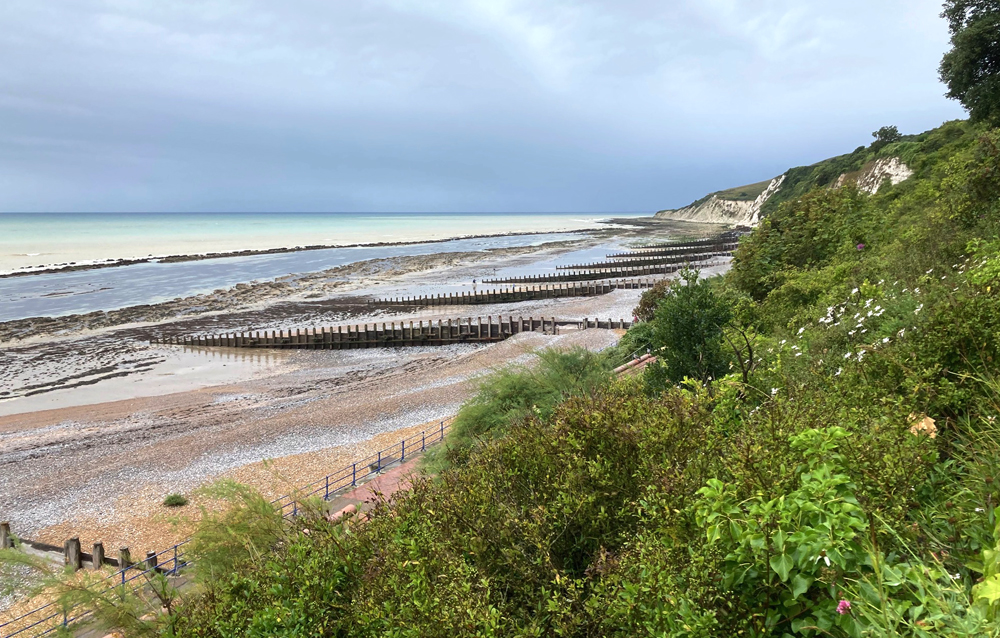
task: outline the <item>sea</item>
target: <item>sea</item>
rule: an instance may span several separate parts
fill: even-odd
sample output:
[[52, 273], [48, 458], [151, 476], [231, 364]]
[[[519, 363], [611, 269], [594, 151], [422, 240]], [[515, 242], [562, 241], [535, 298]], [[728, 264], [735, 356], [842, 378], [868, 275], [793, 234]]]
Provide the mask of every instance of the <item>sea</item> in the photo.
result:
[[[601, 215], [573, 213], [67, 213], [12, 214], [0, 214], [0, 274], [137, 259], [154, 259], [150, 263], [0, 278], [0, 321], [43, 316], [61, 316], [156, 302], [202, 293], [248, 281], [264, 281], [294, 273], [313, 272], [368, 259], [529, 245], [578, 238], [580, 232], [606, 226], [612, 218], [647, 217], [649, 213], [618, 213]], [[157, 257], [303, 247], [321, 245], [332, 248], [216, 258], [172, 263], [155, 262]]]

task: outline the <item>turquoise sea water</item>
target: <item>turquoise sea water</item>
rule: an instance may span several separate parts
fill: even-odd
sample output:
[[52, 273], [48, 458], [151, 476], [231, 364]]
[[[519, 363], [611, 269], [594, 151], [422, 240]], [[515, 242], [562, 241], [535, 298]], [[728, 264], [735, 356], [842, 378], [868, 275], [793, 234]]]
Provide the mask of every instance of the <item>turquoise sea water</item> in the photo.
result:
[[570, 213], [350, 213], [269, 214], [263, 213], [115, 213], [54, 213], [50, 214], [0, 214], [0, 272], [70, 263], [87, 263], [140, 257], [239, 251], [314, 245], [345, 245], [436, 240], [472, 236], [510, 233], [567, 231], [595, 227], [610, 215]]
[[[334, 243], [349, 244], [417, 240], [434, 231], [434, 238], [550, 231], [565, 228], [593, 228], [601, 218], [570, 214], [507, 215], [500, 214], [282, 215], [211, 214], [205, 215], [139, 214], [0, 215], [0, 253], [30, 256], [35, 265], [96, 261], [134, 256], [177, 254]], [[314, 272], [367, 259], [538, 244], [578, 237], [573, 232], [459, 239], [405, 245], [340, 248], [220, 258], [176, 263], [147, 263], [90, 270], [0, 278], [0, 321], [37, 316], [56, 316], [158, 302], [229, 287], [242, 282], [271, 279], [292, 273]], [[44, 259], [51, 255], [85, 254], [91, 257]], [[144, 247], [133, 255], [121, 251], [140, 246]], [[304, 238], [300, 241], [288, 241], [292, 237]]]

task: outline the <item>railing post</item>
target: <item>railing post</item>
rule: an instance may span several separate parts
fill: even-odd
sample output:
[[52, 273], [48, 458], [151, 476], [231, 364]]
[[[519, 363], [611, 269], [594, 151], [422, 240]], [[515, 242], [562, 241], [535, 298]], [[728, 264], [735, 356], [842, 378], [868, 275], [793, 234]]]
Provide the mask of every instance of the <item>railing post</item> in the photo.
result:
[[355, 463], [353, 464], [352, 465], [352, 486], [356, 486], [356, 463]]
[[176, 544], [173, 548], [173, 563], [174, 565], [173, 570], [173, 574], [176, 575], [178, 571], [179, 567], [178, 560], [178, 547]]
[[381, 463], [381, 451], [378, 452], [377, 468], [376, 473], [380, 473], [382, 468]]
[[426, 447], [426, 436], [425, 431], [422, 431], [422, 442], [421, 451], [425, 451]]
[[402, 463], [405, 459], [405, 439], [401, 441], [401, 456], [400, 463]]
[[324, 500], [328, 500], [329, 498], [329, 476], [328, 474], [325, 478], [325, 495]]
[[438, 440], [443, 441], [444, 422], [443, 419], [440, 423], [440, 436]]

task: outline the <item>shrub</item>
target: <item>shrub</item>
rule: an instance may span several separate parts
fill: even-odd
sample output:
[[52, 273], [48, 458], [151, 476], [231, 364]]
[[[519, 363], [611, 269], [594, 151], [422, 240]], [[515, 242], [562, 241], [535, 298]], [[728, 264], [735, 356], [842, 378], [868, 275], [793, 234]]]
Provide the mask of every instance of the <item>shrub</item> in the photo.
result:
[[173, 493], [164, 498], [163, 505], [170, 507], [180, 507], [185, 506], [190, 502], [183, 494]]

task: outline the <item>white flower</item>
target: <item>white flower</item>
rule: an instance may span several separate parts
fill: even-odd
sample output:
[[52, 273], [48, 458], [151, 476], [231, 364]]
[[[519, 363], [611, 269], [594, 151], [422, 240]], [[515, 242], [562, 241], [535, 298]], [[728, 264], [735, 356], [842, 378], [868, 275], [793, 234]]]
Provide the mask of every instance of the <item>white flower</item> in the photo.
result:
[[854, 288], [851, 292], [852, 295], [856, 294], [860, 291], [859, 290], [858, 288]]
[[889, 337], [885, 337], [882, 339], [882, 343], [884, 344], [889, 342], [890, 340], [890, 338]]
[[920, 294], [920, 290], [919, 288], [915, 288], [914, 291], [915, 294]]
[[874, 299], [868, 299], [867, 301], [866, 299], [865, 306], [863, 307], [868, 308], [872, 304], [873, 300]]
[[837, 373], [836, 371], [835, 376], [839, 376], [842, 372], [843, 370], [842, 368], [838, 368]]
[[795, 354], [795, 358], [796, 357], [802, 356], [802, 354], [803, 353], [799, 352]]
[[856, 330], [852, 330], [848, 332], [849, 336], [853, 336], [855, 334]]
[[903, 337], [904, 334], [906, 329], [904, 328], [903, 328], [899, 330], [897, 334], [898, 337]]
[[923, 304], [920, 304], [914, 311], [914, 315], [919, 314], [923, 307]]
[[845, 360], [846, 359], [850, 359], [852, 357], [852, 353], [849, 352], [844, 355]]
[[777, 388], [772, 388], [771, 392], [771, 396], [775, 396], [777, 394], [778, 390]]
[[862, 359], [865, 353], [864, 351], [860, 351], [859, 353], [858, 351], [857, 359], [859, 362], [863, 360]]
[[874, 313], [875, 312], [871, 311], [872, 310], [868, 311], [867, 315], [865, 316], [870, 317], [874, 314]]
[[779, 345], [784, 345], [786, 342], [786, 340], [782, 339], [784, 340], [781, 340]]
[[862, 334], [866, 333], [867, 331], [867, 329], [863, 329], [859, 332]]
[[974, 511], [978, 513], [981, 513], [985, 511], [983, 508], [976, 507]]
[[925, 274], [930, 274], [932, 273], [934, 269], [932, 268], [928, 270]]
[[801, 327], [797, 333], [801, 335], [805, 330], [805, 327]]

